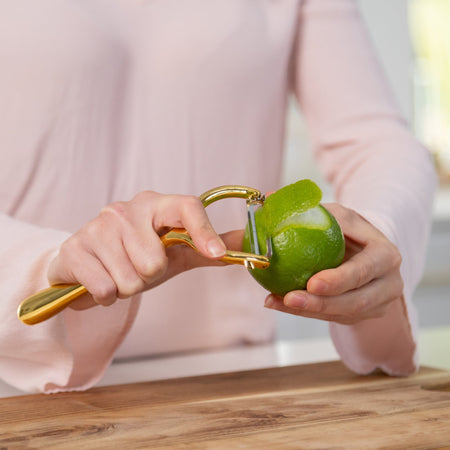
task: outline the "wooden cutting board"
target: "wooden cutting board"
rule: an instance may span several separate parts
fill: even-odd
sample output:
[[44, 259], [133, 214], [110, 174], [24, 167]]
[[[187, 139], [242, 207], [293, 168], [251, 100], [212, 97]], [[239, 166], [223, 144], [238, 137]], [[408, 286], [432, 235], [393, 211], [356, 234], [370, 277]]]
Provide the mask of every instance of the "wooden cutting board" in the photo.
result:
[[407, 378], [392, 378], [379, 373], [368, 376], [357, 376], [337, 362], [305, 365], [96, 388], [86, 392], [49, 395], [31, 395], [0, 399], [0, 449], [27, 448], [64, 449], [215, 448], [226, 449], [244, 448], [267, 449], [366, 449], [370, 448], [409, 449], [450, 448], [450, 372], [423, 367], [417, 375]]

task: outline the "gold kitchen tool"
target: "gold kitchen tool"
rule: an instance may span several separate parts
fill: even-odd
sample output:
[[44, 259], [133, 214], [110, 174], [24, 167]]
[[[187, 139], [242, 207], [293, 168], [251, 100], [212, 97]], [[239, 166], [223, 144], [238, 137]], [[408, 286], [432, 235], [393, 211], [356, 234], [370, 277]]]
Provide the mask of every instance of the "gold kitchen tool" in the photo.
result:
[[[268, 267], [271, 249], [269, 240], [268, 245], [268, 253], [260, 256], [256, 232], [253, 207], [264, 203], [264, 197], [259, 190], [237, 185], [228, 185], [210, 189], [199, 197], [205, 207], [216, 201], [227, 198], [246, 198], [250, 235], [251, 248], [254, 253], [227, 250], [221, 261], [233, 264], [241, 264], [250, 269]], [[87, 289], [82, 285], [76, 285], [58, 284], [43, 290], [25, 299], [20, 305], [17, 312], [19, 319], [23, 322], [30, 325], [39, 323], [48, 319], [61, 311], [82, 294], [87, 293]], [[184, 244], [198, 251], [190, 236], [184, 228], [173, 228], [161, 237], [163, 244], [167, 247], [178, 244]]]

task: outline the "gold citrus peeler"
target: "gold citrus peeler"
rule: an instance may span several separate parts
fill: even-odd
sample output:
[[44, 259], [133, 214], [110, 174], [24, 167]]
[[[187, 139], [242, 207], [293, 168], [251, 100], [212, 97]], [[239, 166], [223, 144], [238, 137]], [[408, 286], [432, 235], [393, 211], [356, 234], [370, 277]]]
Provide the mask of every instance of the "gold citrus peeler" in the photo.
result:
[[[246, 199], [252, 253], [227, 250], [221, 261], [233, 264], [242, 264], [248, 269], [268, 267], [271, 249], [269, 240], [268, 245], [268, 253], [260, 256], [256, 232], [253, 206], [264, 204], [264, 197], [259, 190], [237, 185], [228, 185], [211, 189], [199, 196], [204, 208], [216, 201], [227, 198], [241, 198]], [[82, 285], [57, 284], [43, 290], [25, 299], [20, 305], [17, 312], [19, 319], [26, 324], [30, 325], [39, 323], [52, 317], [61, 311], [82, 294], [87, 293], [87, 289]], [[161, 237], [163, 244], [167, 247], [178, 244], [184, 244], [198, 251], [190, 236], [184, 228], [173, 228]]]

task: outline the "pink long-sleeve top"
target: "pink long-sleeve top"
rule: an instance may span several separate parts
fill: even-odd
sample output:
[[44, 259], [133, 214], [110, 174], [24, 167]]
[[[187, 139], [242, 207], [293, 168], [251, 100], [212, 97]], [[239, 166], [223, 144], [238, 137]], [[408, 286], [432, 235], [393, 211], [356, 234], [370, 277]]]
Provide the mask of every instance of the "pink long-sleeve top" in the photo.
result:
[[[414, 138], [398, 112], [378, 66], [353, 0], [167, 0], [157, 1], [102, 0], [2, 2], [0, 18], [0, 276], [0, 377], [24, 391], [50, 392], [88, 388], [98, 381], [114, 357], [137, 356], [267, 341], [274, 337], [274, 313], [262, 307], [266, 293], [241, 266], [197, 269], [183, 274], [140, 296], [80, 312], [68, 309], [50, 320], [30, 327], [17, 320], [16, 311], [21, 300], [47, 285], [47, 267], [63, 241], [112, 201], [131, 199], [139, 190], [193, 194], [224, 184], [244, 184], [266, 191], [279, 188], [287, 98], [294, 93], [308, 125], [318, 164], [334, 188], [337, 201], [359, 212], [395, 242], [403, 255], [404, 298], [394, 304], [387, 316], [350, 326], [331, 324], [329, 332], [344, 362], [353, 370], [364, 374], [378, 367], [390, 374], [410, 374], [417, 368], [414, 313], [410, 298], [421, 274], [430, 219], [430, 207], [435, 180], [429, 155]], [[207, 208], [217, 232], [243, 227], [245, 220], [243, 200], [227, 200]]]

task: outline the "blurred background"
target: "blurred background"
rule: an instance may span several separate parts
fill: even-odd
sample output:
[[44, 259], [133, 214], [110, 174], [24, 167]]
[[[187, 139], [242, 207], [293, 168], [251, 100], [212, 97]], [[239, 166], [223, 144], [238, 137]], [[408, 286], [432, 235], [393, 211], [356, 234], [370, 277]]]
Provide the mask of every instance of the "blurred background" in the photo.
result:
[[[367, 24], [376, 51], [402, 111], [416, 135], [431, 151], [439, 174], [440, 184], [434, 206], [433, 224], [424, 276], [414, 296], [414, 302], [419, 311], [421, 339], [424, 343], [428, 339], [450, 342], [450, 25], [450, 0], [358, 0], [362, 15]], [[331, 191], [320, 175], [311, 155], [307, 134], [299, 112], [292, 103], [288, 128], [287, 152], [285, 161], [284, 182], [289, 183], [301, 178], [311, 178], [324, 188], [324, 200], [332, 200]], [[278, 313], [278, 335], [281, 340], [327, 337], [328, 333], [327, 323], [294, 317]], [[450, 349], [444, 349], [449, 356]]]

